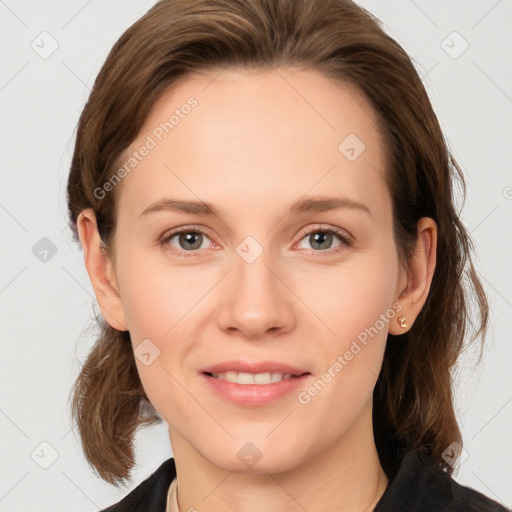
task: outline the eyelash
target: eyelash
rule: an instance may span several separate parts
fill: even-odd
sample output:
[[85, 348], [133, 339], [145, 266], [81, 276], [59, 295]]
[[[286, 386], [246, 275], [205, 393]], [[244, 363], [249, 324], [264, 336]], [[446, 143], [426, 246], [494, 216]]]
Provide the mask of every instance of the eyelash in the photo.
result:
[[[172, 247], [167, 243], [178, 234], [185, 233], [192, 233], [201, 234], [208, 238], [210, 237], [199, 227], [191, 226], [185, 226], [163, 234], [160, 238], [158, 242], [161, 247], [172, 252], [173, 253], [178, 256], [191, 257], [198, 256], [199, 249], [188, 251]], [[310, 252], [331, 255], [339, 252], [344, 249], [344, 246], [350, 247], [352, 244], [352, 240], [347, 237], [340, 231], [331, 227], [322, 226], [308, 230], [304, 230], [300, 232], [299, 242], [312, 233], [328, 233], [334, 235], [342, 244], [334, 249], [320, 250], [307, 250]]]

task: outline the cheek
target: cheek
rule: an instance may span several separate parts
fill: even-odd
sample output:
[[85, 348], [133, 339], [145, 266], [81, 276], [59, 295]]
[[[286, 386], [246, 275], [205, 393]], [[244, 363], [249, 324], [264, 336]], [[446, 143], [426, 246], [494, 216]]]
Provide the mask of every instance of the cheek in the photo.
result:
[[[174, 395], [180, 392], [180, 387], [174, 377], [182, 382], [183, 364], [200, 334], [202, 318], [198, 318], [204, 304], [201, 300], [219, 279], [212, 271], [201, 271], [196, 267], [173, 267], [165, 262], [161, 256], [158, 259], [134, 249], [125, 250], [117, 265], [118, 279], [125, 313], [135, 354], [138, 371], [145, 390], [151, 402], [160, 412], [166, 408], [165, 399], [170, 392]], [[149, 365], [144, 364], [144, 358], [137, 357], [141, 351], [145, 353], [150, 352], [152, 361]], [[183, 403], [187, 404], [187, 397], [183, 396]]]
[[210, 287], [208, 277], [194, 270], [194, 267], [174, 267], [166, 263], [164, 258], [159, 254], [154, 255], [134, 250], [124, 252], [131, 255], [118, 262], [119, 279], [124, 311], [126, 315], [133, 344], [137, 345], [142, 339], [149, 338], [153, 340], [158, 344], [169, 337], [174, 330], [179, 327], [181, 322]]
[[[295, 269], [296, 280], [291, 286], [317, 319], [316, 324], [320, 333], [325, 333], [327, 339], [331, 338], [331, 345], [340, 349], [348, 342], [366, 329], [377, 324], [378, 330], [387, 331], [388, 322], [384, 327], [378, 320], [391, 307], [396, 288], [397, 268], [393, 257], [388, 261], [384, 260], [381, 251], [353, 258], [335, 268], [329, 267], [318, 267], [314, 274], [303, 269]], [[302, 275], [310, 275], [309, 279], [304, 279]], [[332, 339], [337, 341], [332, 344]]]
[[373, 272], [368, 267], [361, 279], [353, 278], [348, 294], [342, 298], [343, 307], [338, 317], [337, 327], [343, 334], [343, 339], [352, 340], [356, 339], [364, 343], [367, 338], [377, 341], [385, 341], [389, 326], [390, 316], [393, 312], [390, 308], [393, 299], [394, 283], [387, 279], [385, 273]]
[[311, 308], [318, 319], [311, 322], [311, 333], [308, 337], [313, 337], [315, 327], [320, 334], [315, 337], [316, 352], [322, 361], [322, 379], [330, 390], [324, 394], [330, 396], [327, 401], [333, 406], [342, 403], [349, 408], [357, 408], [357, 403], [362, 403], [372, 392], [381, 367], [390, 323], [396, 320], [396, 311], [392, 307], [396, 286], [397, 266], [392, 251], [388, 261], [381, 256], [386, 253], [379, 250], [359, 258], [354, 258], [351, 263], [336, 270], [327, 268], [315, 274], [315, 286], [303, 286], [298, 293]]
[[[347, 430], [371, 400], [372, 394], [380, 371], [386, 344], [389, 325], [396, 315], [392, 308], [393, 292], [394, 288], [390, 274], [382, 272], [382, 268], [377, 259], [371, 266], [369, 260], [363, 272], [359, 266], [338, 274], [337, 279], [329, 284], [320, 280], [320, 288], [330, 291], [309, 296], [312, 301], [316, 297], [317, 313], [334, 333], [322, 328], [328, 334], [317, 337], [315, 353], [319, 354], [323, 364], [315, 380], [310, 387], [302, 390], [298, 397], [305, 428], [328, 440]], [[316, 418], [330, 418], [320, 425]]]
[[[191, 402], [179, 383], [183, 381], [181, 373], [183, 363], [191, 346], [186, 339], [192, 339], [187, 329], [191, 305], [197, 302], [199, 290], [195, 287], [194, 283], [186, 280], [183, 272], [171, 273], [168, 268], [148, 265], [147, 259], [140, 265], [137, 258], [133, 257], [125, 262], [122, 268], [125, 279], [122, 283], [123, 303], [131, 337], [138, 372], [144, 389], [151, 403], [167, 422], [176, 417], [187, 416]], [[149, 352], [149, 358], [140, 357]]]

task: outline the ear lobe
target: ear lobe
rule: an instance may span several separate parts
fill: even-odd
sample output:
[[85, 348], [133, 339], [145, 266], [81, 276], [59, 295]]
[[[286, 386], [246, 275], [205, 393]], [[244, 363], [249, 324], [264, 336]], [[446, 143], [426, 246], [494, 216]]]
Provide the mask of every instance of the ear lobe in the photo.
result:
[[84, 260], [86, 267], [100, 310], [108, 324], [115, 329], [121, 331], [127, 331], [127, 324], [125, 315], [114, 274], [112, 263], [104, 249], [100, 246], [101, 240], [97, 227], [96, 215], [92, 208], [88, 208], [81, 211], [77, 220], [77, 229], [84, 256]]
[[407, 325], [406, 329], [402, 328], [399, 321], [394, 322], [389, 332], [396, 335], [403, 334], [407, 328], [410, 328], [420, 312], [425, 303], [429, 293], [436, 264], [437, 234], [437, 226], [434, 220], [428, 217], [424, 217], [418, 221], [417, 229], [418, 235], [417, 242], [413, 256], [406, 271], [407, 283], [405, 288], [400, 294], [397, 300], [401, 303], [403, 307], [397, 318], [405, 317]]

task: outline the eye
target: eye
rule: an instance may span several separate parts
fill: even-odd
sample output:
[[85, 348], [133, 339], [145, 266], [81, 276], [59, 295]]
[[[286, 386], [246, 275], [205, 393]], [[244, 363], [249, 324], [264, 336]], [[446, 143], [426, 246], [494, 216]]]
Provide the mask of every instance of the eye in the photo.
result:
[[[333, 228], [322, 227], [307, 231], [299, 243], [300, 248], [311, 249], [315, 252], [330, 252], [328, 253], [337, 252], [343, 249], [343, 246], [351, 246], [351, 241], [342, 232]], [[310, 244], [310, 248], [300, 246], [305, 241]], [[333, 243], [338, 243], [334, 248], [332, 247]]]
[[[191, 226], [185, 226], [163, 234], [158, 243], [178, 256], [197, 256], [200, 250], [208, 249], [209, 245], [216, 246], [209, 238], [203, 230], [197, 227]], [[302, 237], [298, 245], [300, 249], [304, 249], [316, 253], [326, 253], [330, 254], [338, 252], [346, 246], [351, 246], [351, 239], [344, 235], [341, 231], [331, 227], [320, 226], [315, 229], [311, 230], [304, 229], [300, 234]], [[310, 247], [303, 247], [304, 241], [310, 244]], [[333, 247], [333, 243], [338, 244]]]
[[172, 231], [163, 235], [159, 242], [161, 246], [164, 246], [179, 255], [188, 256], [193, 256], [195, 252], [201, 249], [207, 249], [209, 245], [208, 242], [209, 238], [201, 229], [192, 227], [183, 227]]

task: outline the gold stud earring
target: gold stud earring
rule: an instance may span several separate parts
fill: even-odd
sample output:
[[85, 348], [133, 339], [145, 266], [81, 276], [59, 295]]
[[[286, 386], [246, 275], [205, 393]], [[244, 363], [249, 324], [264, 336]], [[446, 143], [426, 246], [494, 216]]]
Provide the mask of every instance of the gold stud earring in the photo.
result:
[[400, 324], [401, 327], [405, 329], [406, 327], [407, 329], [407, 325], [405, 317], [401, 316], [403, 317], [399, 317], [398, 320]]

